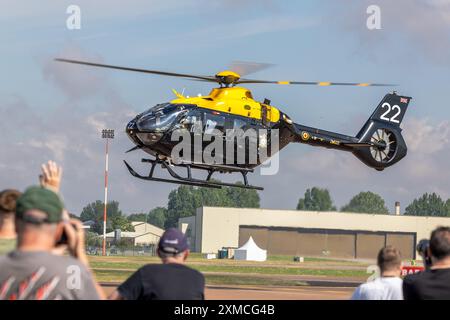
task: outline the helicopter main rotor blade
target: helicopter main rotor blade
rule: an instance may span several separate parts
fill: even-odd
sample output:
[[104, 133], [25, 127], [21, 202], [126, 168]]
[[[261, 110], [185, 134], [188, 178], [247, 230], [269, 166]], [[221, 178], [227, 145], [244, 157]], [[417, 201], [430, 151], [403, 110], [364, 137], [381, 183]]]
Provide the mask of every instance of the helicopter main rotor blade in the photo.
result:
[[275, 64], [246, 61], [232, 61], [228, 69], [239, 74], [240, 76], [244, 76], [264, 70], [273, 66]]
[[128, 71], [138, 72], [152, 74], [167, 76], [181, 77], [185, 78], [189, 78], [212, 82], [217, 82], [217, 79], [215, 77], [194, 75], [169, 72], [154, 70], [143, 69], [137, 68], [124, 67], [112, 65], [103, 64], [76, 60], [60, 58], [54, 58], [55, 62], [56, 61], [77, 64], [98, 67]]
[[323, 82], [301, 81], [274, 81], [262, 80], [244, 79], [240, 79], [236, 84], [267, 84], [290, 85], [306, 85], [329, 86], [357, 86], [361, 87], [374, 86], [396, 86], [396, 84], [392, 84], [370, 83], [358, 83], [336, 82]]
[[[395, 84], [365, 83], [330, 82], [295, 81], [273, 81], [269, 80], [243, 79], [236, 78], [231, 80], [231, 82], [226, 82], [218, 76], [207, 76], [187, 74], [145, 69], [125, 67], [77, 60], [61, 58], [54, 58], [55, 61], [89, 66], [106, 68], [120, 70], [167, 76], [179, 77], [193, 79], [199, 81], [214, 82], [227, 85], [246, 84], [268, 84], [291, 85], [306, 85], [329, 86], [358, 86], [362, 87], [373, 86], [395, 86]], [[241, 72], [256, 72], [271, 66], [270, 64], [242, 62], [235, 62], [235, 67], [238, 68], [239, 63], [242, 69]]]

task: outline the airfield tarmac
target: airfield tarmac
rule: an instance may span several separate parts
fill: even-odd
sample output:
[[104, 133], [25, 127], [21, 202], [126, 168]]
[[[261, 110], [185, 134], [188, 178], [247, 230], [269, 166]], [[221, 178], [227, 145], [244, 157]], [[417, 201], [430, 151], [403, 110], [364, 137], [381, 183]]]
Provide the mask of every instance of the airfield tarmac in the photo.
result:
[[[208, 300], [345, 300], [349, 299], [354, 289], [350, 287], [322, 287], [314, 286], [292, 287], [244, 286], [224, 286], [206, 285], [205, 298]], [[108, 296], [117, 286], [117, 284], [109, 283], [103, 283], [102, 288]]]
[[[206, 260], [200, 255], [192, 254], [188, 265], [198, 270], [204, 274], [207, 282], [205, 296], [208, 300], [265, 300], [269, 299], [280, 300], [341, 300], [349, 299], [355, 288], [367, 278], [366, 270], [368, 263], [359, 261], [308, 258], [301, 264], [292, 261], [292, 257], [275, 256], [265, 262], [237, 261], [232, 259], [212, 260]], [[127, 256], [89, 256], [90, 263], [96, 277], [108, 295], [121, 283], [140, 267], [149, 263], [161, 263], [157, 257]]]

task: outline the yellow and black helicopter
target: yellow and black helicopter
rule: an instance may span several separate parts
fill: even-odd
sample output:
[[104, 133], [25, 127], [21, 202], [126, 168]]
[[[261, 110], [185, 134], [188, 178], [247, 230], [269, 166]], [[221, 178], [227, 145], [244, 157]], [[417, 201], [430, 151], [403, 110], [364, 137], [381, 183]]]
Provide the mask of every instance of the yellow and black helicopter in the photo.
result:
[[[56, 61], [98, 67], [160, 75], [187, 78], [199, 81], [213, 82], [219, 84], [206, 96], [186, 97], [174, 90], [176, 99], [166, 103], [159, 104], [137, 115], [126, 127], [126, 133], [135, 145], [130, 151], [140, 149], [153, 156], [153, 159], [141, 159], [152, 166], [147, 176], [139, 175], [125, 160], [126, 167], [133, 176], [142, 179], [156, 181], [217, 188], [232, 186], [262, 190], [263, 188], [248, 184], [247, 174], [251, 172], [265, 160], [292, 142], [296, 142], [351, 152], [366, 165], [380, 171], [394, 164], [403, 158], [407, 152], [406, 144], [401, 134], [400, 124], [412, 97], [400, 96], [395, 92], [386, 94], [370, 117], [354, 137], [294, 123], [286, 114], [270, 104], [270, 100], [266, 99], [262, 102], [255, 101], [250, 90], [237, 85], [260, 84], [337, 86], [389, 86], [389, 84], [332, 82], [284, 81], [272, 81], [241, 78], [239, 73], [232, 71], [222, 71], [213, 76], [206, 76], [124, 67], [69, 59], [56, 59]], [[258, 154], [261, 148], [266, 150], [267, 157], [257, 157], [256, 161], [250, 161], [251, 156], [249, 152], [252, 136], [241, 139], [233, 135], [231, 141], [232, 149], [227, 149], [215, 155], [214, 159], [220, 158], [225, 161], [207, 161], [201, 156], [189, 161], [173, 161], [173, 149], [180, 143], [172, 138], [175, 131], [180, 129], [187, 130], [195, 140], [195, 135], [207, 135], [212, 129], [223, 134], [223, 144], [231, 143], [225, 132], [230, 130], [244, 132], [249, 129], [263, 131], [265, 135], [252, 137]], [[243, 178], [243, 183], [226, 183], [211, 178], [215, 172], [224, 173], [241, 173]], [[154, 175], [157, 164], [171, 175], [172, 179], [161, 178]], [[206, 170], [207, 176], [203, 179], [193, 178], [192, 169]], [[272, 131], [278, 131], [277, 141], [278, 148], [272, 152]], [[179, 174], [173, 167], [182, 167], [187, 169], [186, 176]], [[239, 160], [236, 156], [240, 149], [245, 156]], [[204, 139], [201, 144], [206, 147], [212, 139]], [[195, 152], [192, 147], [191, 155]]]

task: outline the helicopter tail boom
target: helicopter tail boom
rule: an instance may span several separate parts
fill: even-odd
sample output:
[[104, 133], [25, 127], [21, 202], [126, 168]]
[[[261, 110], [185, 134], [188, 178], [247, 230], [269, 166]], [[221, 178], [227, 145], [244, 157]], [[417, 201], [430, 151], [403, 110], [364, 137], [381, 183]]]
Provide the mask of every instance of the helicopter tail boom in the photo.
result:
[[377, 170], [381, 170], [394, 164], [406, 156], [407, 150], [406, 144], [401, 134], [400, 124], [406, 111], [411, 98], [392, 93], [385, 96], [367, 121], [355, 137], [304, 126], [299, 124], [294, 124], [294, 129], [297, 141], [302, 143], [347, 151], [351, 152], [366, 165]]

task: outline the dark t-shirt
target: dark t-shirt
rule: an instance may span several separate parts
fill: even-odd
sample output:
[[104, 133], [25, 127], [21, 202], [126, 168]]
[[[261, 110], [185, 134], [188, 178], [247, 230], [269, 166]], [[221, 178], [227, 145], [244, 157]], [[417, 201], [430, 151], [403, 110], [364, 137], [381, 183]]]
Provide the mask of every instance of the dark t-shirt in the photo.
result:
[[405, 300], [429, 300], [433, 299], [446, 300], [450, 300], [450, 268], [445, 269], [438, 269], [430, 270], [407, 276], [403, 282], [403, 291]]
[[204, 300], [204, 290], [205, 282], [204, 277], [201, 273], [182, 264], [151, 264], [143, 267], [138, 270], [118, 288], [120, 295], [127, 300]]

